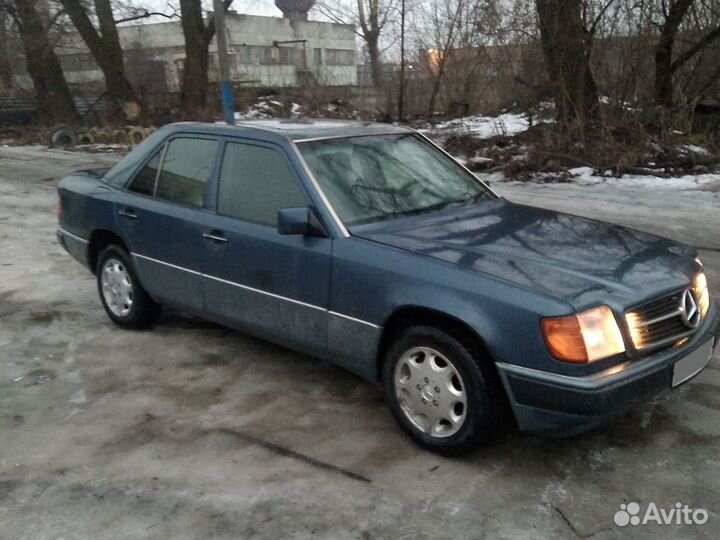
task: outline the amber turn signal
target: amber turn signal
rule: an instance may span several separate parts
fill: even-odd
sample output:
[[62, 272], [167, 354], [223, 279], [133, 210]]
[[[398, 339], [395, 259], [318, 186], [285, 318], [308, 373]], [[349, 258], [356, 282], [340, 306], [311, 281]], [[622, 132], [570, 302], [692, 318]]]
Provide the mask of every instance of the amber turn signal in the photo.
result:
[[600, 306], [577, 314], [561, 317], [543, 319], [541, 323], [542, 331], [550, 353], [557, 359], [567, 362], [582, 364], [602, 359], [624, 352], [625, 348], [621, 333], [611, 309], [607, 306]]

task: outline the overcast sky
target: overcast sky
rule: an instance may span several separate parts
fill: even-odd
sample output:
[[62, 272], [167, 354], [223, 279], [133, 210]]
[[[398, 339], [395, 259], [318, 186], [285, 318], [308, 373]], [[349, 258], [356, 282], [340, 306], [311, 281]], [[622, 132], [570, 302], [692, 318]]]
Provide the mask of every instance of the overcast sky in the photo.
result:
[[[235, 0], [232, 5], [231, 9], [240, 13], [256, 15], [275, 16], [282, 16], [281, 11], [276, 8], [273, 0]], [[142, 7], [146, 7], [161, 12], [169, 13], [172, 10], [167, 7], [169, 2], [171, 4], [177, 4], [172, 0], [130, 0], [128, 3]], [[213, 4], [212, 0], [203, 0], [206, 9], [211, 9]]]

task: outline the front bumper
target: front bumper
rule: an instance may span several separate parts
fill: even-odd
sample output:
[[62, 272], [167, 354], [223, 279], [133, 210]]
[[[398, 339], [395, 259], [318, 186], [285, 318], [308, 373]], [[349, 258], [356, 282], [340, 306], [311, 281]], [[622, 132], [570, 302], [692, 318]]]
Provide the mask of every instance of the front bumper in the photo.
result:
[[[580, 377], [573, 377], [497, 362], [499, 372], [511, 402], [517, 423], [521, 431], [560, 436], [568, 436], [585, 431], [604, 423], [613, 417], [671, 388], [675, 364], [712, 340], [717, 348], [720, 325], [718, 305], [713, 303], [704, 321], [690, 340], [679, 348], [665, 350], [639, 360], [631, 360], [598, 373]], [[697, 375], [701, 369], [688, 378], [688, 380]]]

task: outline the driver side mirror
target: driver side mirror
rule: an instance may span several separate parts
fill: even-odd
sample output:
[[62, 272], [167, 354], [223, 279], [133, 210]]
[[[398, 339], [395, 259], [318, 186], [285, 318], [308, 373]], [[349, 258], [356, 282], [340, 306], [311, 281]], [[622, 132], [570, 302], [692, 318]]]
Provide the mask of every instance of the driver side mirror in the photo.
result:
[[277, 221], [278, 232], [283, 235], [297, 235], [327, 237], [327, 234], [320, 221], [311, 207], [300, 207], [298, 208], [287, 208], [278, 210]]

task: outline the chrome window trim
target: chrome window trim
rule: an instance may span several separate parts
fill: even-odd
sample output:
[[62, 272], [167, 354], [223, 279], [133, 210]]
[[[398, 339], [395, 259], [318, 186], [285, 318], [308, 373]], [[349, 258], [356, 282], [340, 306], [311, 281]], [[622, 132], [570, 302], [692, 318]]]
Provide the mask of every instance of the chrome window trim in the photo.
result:
[[156, 173], [153, 190], [152, 197], [153, 199], [157, 198], [157, 191], [161, 174], [168, 148], [169, 148], [170, 140], [166, 140], [161, 151], [160, 159]]
[[342, 221], [327, 197], [306, 162], [295, 141], [291, 141], [291, 146], [296, 156], [300, 162], [306, 175], [307, 175], [324, 204], [340, 231], [342, 236], [346, 238], [350, 237], [350, 233]]
[[417, 135], [448, 157], [476, 180], [480, 184], [498, 198], [502, 198], [494, 190], [464, 165], [426, 135], [417, 130], [412, 128], [408, 128]]
[[295, 139], [292, 140], [293, 143], [301, 143], [323, 141], [330, 140], [347, 139], [363, 137], [398, 135], [407, 134], [413, 131], [415, 131], [405, 127], [399, 129], [385, 132], [369, 133], [347, 135], [336, 135], [313, 137], [309, 138]]
[[378, 325], [340, 313], [332, 311], [323, 307], [307, 303], [294, 299], [259, 289], [206, 274], [182, 267], [134, 252], [130, 252], [132, 256], [169, 267], [195, 275], [233, 286], [281, 300], [305, 307], [325, 312], [330, 315], [342, 318], [377, 329], [381, 329], [383, 327]]
[[61, 227], [57, 229], [59, 230], [58, 231], [61, 235], [66, 236], [72, 239], [82, 243], [85, 244], [89, 244], [89, 240], [86, 239], [72, 233]]

